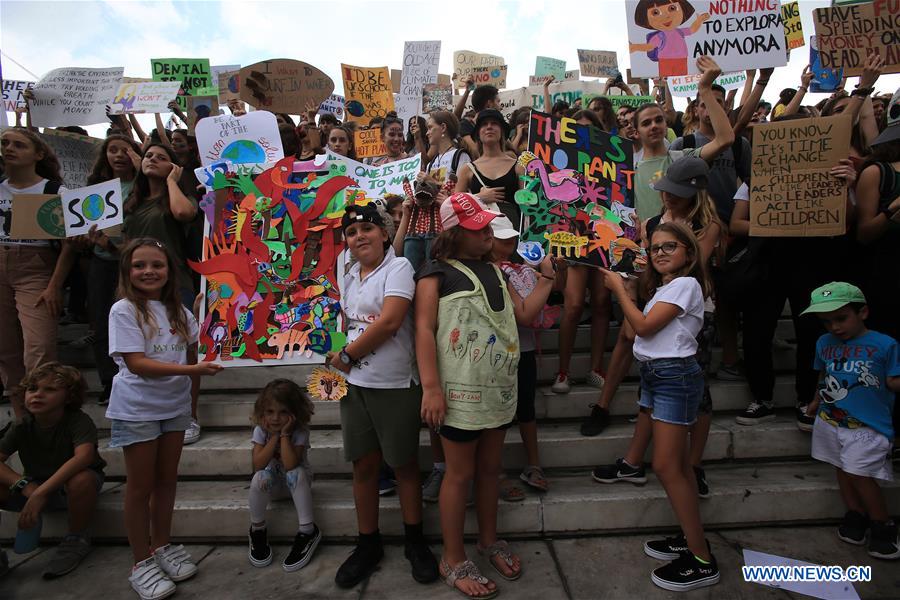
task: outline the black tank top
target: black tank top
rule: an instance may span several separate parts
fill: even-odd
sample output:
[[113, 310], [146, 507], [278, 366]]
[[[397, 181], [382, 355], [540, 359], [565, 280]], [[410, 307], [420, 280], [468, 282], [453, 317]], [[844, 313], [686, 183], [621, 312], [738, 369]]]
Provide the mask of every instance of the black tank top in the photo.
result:
[[[474, 169], [477, 176], [472, 178], [469, 184], [469, 191], [477, 195], [480, 190], [484, 187], [499, 187], [503, 188], [505, 201], [498, 203], [498, 207], [501, 212], [508, 217], [515, 227], [519, 227], [521, 219], [521, 212], [515, 201], [514, 197], [519, 188], [519, 180], [515, 170], [515, 162], [506, 173], [499, 178], [495, 179], [490, 178], [480, 172], [474, 162], [468, 164]], [[483, 180], [484, 186], [481, 185]]]

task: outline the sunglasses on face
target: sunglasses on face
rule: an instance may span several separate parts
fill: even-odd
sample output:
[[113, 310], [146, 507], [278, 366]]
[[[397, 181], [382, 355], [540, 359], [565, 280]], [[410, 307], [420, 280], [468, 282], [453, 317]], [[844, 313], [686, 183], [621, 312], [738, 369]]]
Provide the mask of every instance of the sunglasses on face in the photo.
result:
[[674, 253], [679, 246], [683, 246], [684, 245], [677, 242], [663, 242], [665, 243], [651, 245], [649, 249], [649, 253], [651, 256], [655, 256], [661, 253], [663, 255], [670, 255]]

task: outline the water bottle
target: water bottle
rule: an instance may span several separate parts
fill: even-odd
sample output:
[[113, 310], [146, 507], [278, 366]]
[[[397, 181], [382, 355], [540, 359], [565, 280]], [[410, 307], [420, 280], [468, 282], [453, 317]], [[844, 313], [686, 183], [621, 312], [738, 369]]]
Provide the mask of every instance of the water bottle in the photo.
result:
[[18, 554], [26, 554], [38, 549], [42, 526], [42, 516], [38, 515], [37, 521], [34, 526], [29, 529], [17, 529], [13, 551]]

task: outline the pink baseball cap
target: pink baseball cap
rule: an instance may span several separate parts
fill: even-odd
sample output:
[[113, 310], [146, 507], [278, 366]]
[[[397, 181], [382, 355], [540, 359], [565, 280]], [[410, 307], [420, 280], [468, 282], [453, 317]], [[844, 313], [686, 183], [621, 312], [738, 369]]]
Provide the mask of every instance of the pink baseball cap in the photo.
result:
[[489, 225], [492, 220], [503, 213], [489, 210], [478, 197], [468, 193], [455, 193], [447, 198], [440, 207], [440, 214], [442, 225], [445, 230], [456, 226], [475, 231], [480, 230]]

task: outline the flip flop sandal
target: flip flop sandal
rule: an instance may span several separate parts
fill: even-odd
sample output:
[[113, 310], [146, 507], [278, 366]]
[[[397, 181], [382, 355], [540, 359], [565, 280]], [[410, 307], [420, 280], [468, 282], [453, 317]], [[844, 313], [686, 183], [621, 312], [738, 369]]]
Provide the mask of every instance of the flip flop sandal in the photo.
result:
[[548, 492], [548, 484], [543, 471], [540, 467], [534, 466], [529, 466], [524, 469], [520, 475], [520, 480], [524, 482], [527, 485], [539, 491], [544, 492]]
[[514, 581], [520, 578], [522, 574], [521, 561], [519, 570], [512, 575], [506, 575], [494, 562], [493, 557], [498, 556], [502, 559], [509, 569], [513, 568], [513, 555], [509, 549], [509, 544], [503, 540], [499, 540], [484, 549], [479, 545], [476, 546], [478, 553], [483, 556], [487, 556], [490, 564], [501, 577], [509, 581]]
[[462, 595], [471, 600], [488, 600], [497, 597], [499, 593], [499, 589], [495, 586], [494, 590], [482, 595], [470, 595], [455, 585], [459, 580], [468, 579], [485, 586], [491, 583], [489, 579], [483, 576], [477, 566], [471, 560], [466, 560], [455, 568], [452, 568], [446, 561], [442, 559], [440, 565], [440, 571], [441, 577], [444, 582]]
[[499, 495], [501, 499], [507, 502], [520, 502], [525, 500], [525, 493], [523, 489], [511, 482], [504, 480], [500, 482]]

